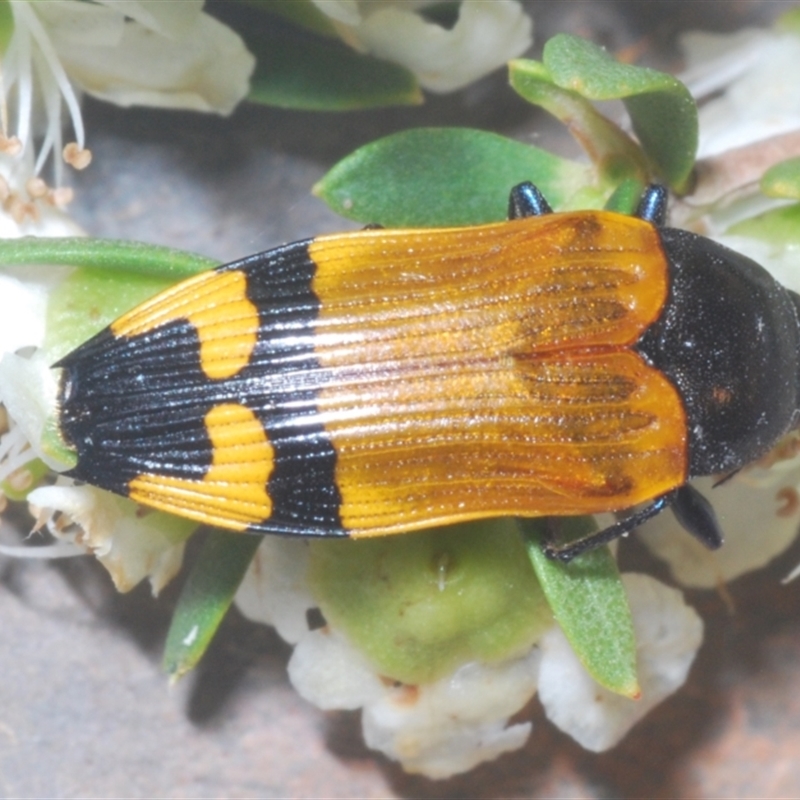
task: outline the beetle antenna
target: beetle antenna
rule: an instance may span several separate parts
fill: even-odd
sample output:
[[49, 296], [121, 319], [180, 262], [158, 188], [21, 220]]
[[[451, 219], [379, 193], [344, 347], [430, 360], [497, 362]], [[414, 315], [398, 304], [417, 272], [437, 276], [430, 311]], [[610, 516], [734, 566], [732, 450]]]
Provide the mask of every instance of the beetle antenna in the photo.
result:
[[667, 191], [664, 186], [657, 184], [651, 184], [644, 190], [634, 215], [646, 221], [650, 222], [657, 227], [663, 227], [666, 221], [667, 207]]
[[532, 182], [523, 182], [513, 187], [510, 191], [508, 209], [508, 219], [512, 220], [552, 213], [553, 210], [538, 188]]

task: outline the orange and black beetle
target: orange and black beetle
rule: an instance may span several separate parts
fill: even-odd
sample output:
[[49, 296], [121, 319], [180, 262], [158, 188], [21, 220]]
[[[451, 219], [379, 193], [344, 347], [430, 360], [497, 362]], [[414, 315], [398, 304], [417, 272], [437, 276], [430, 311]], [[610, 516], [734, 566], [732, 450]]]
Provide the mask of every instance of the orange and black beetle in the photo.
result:
[[164, 510], [228, 529], [283, 534], [373, 536], [492, 516], [578, 515], [645, 507], [600, 534], [549, 554], [568, 559], [581, 550], [620, 535], [671, 503], [686, 529], [714, 548], [722, 539], [709, 504], [686, 484], [694, 476], [731, 472], [758, 458], [798, 422], [800, 300], [751, 260], [698, 235], [664, 227], [665, 190], [651, 186], [633, 217], [605, 211], [553, 213], [534, 186], [522, 183], [511, 191], [509, 222], [462, 228], [403, 230], [372, 229], [302, 241], [249, 257], [186, 280], [125, 315], [60, 361], [60, 432], [79, 459], [69, 475]]

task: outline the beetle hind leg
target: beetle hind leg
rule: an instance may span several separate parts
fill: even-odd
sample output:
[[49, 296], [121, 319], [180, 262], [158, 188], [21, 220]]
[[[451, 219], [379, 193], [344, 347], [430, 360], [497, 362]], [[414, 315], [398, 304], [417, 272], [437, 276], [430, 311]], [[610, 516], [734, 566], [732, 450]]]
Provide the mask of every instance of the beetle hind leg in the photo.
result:
[[556, 545], [551, 542], [545, 542], [542, 546], [543, 553], [549, 558], [567, 563], [585, 551], [590, 550], [624, 536], [644, 522], [660, 513], [675, 501], [678, 490], [673, 490], [658, 497], [648, 505], [625, 518], [603, 529], [564, 545]]
[[648, 505], [625, 518], [606, 528], [564, 545], [557, 545], [551, 542], [544, 542], [541, 548], [547, 557], [567, 563], [585, 551], [590, 550], [624, 536], [649, 519], [671, 507], [679, 524], [691, 535], [711, 550], [719, 548], [723, 542], [723, 536], [712, 505], [702, 494], [686, 483], [680, 487], [658, 497]]

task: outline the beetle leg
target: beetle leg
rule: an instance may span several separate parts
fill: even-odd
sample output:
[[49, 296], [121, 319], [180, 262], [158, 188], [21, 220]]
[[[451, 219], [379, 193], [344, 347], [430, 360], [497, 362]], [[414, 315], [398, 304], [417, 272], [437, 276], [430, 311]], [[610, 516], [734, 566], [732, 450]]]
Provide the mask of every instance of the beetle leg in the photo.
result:
[[672, 510], [681, 526], [709, 549], [713, 550], [719, 548], [723, 542], [723, 536], [712, 505], [707, 498], [694, 488], [687, 484], [678, 489], [672, 505]]
[[654, 499], [650, 504], [608, 527], [564, 545], [554, 545], [548, 542], [543, 543], [542, 550], [547, 557], [564, 562], [569, 562], [577, 556], [586, 551], [608, 543], [627, 534], [648, 519], [658, 514], [674, 502], [680, 489], [673, 490]]
[[508, 214], [508, 219], [511, 220], [552, 213], [552, 209], [538, 188], [532, 182], [523, 182], [513, 187], [509, 195]]
[[650, 222], [657, 227], [661, 227], [666, 223], [667, 205], [667, 192], [664, 186], [657, 184], [651, 184], [644, 190], [634, 215], [646, 221]]

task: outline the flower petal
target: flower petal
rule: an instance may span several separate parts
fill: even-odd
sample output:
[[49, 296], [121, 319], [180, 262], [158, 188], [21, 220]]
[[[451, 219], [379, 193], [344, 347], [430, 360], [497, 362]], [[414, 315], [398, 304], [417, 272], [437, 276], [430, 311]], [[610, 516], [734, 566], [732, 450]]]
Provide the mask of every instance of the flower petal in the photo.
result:
[[323, 710], [343, 709], [353, 710], [377, 699], [385, 693], [386, 687], [360, 653], [339, 634], [326, 627], [306, 634], [296, 646], [288, 665], [288, 674], [293, 685], [301, 696]]
[[94, 1], [111, 9], [119, 15], [130, 19], [159, 34], [170, 37], [180, 38], [188, 33], [198, 17], [202, 14], [204, 0], [181, 0], [181, 2], [165, 2], [161, 0], [96, 0]]
[[235, 597], [235, 602], [242, 614], [251, 620], [274, 626], [281, 637], [287, 642], [295, 644], [308, 634], [307, 611], [316, 607], [316, 603], [309, 589], [306, 576], [308, 568], [308, 544], [303, 540], [266, 536], [261, 544]]
[[703, 623], [694, 610], [686, 606], [680, 593], [645, 575], [627, 574], [622, 576], [630, 599], [638, 645], [638, 667], [642, 694], [639, 700], [631, 700], [610, 692], [596, 684], [584, 670], [561, 631], [554, 628], [539, 642], [543, 652], [539, 677], [539, 695], [548, 718], [588, 750], [599, 752], [615, 746], [637, 721], [683, 684], [702, 640]]
[[48, 420], [56, 408], [57, 388], [57, 373], [51, 369], [44, 352], [39, 350], [30, 359], [13, 353], [6, 353], [0, 361], [0, 401], [32, 447], [33, 453], [54, 469], [64, 469], [65, 465], [61, 463], [43, 449], [42, 443]]
[[746, 144], [800, 128], [800, 83], [796, 79], [796, 68], [800, 60], [800, 38], [793, 34], [762, 31], [741, 31], [732, 35], [704, 34], [694, 33], [682, 39], [692, 68], [687, 77], [695, 91], [705, 92], [727, 86], [722, 94], [703, 105], [699, 111], [700, 129], [698, 157], [705, 158]]
[[39, 347], [43, 344], [45, 333], [45, 318], [47, 306], [47, 284], [20, 280], [6, 273], [0, 273], [0, 356], [4, 353], [12, 353], [21, 348], [31, 346]]
[[361, 20], [361, 14], [359, 9], [357, 0], [312, 0], [313, 4], [322, 12], [327, 16], [336, 21], [348, 25], [358, 25]]
[[145, 578], [149, 579], [155, 595], [177, 574], [181, 567], [185, 540], [197, 525], [163, 514], [149, 512], [139, 516], [140, 507], [131, 501], [88, 485], [76, 486], [61, 478], [58, 485], [34, 489], [28, 496], [29, 503], [38, 509], [59, 510], [68, 516], [67, 524], [73, 522], [83, 530], [76, 536], [66, 535], [63, 521], [52, 519], [47, 528], [56, 538], [81, 544], [94, 554], [108, 570], [118, 591], [123, 592], [129, 591]]
[[[105, 46], [110, 46], [120, 41], [125, 27], [125, 15], [121, 10], [78, 0], [61, 0], [61, 2], [32, 4], [33, 9], [53, 39], [82, 46], [92, 46], [102, 42]], [[114, 3], [115, 7], [122, 4]]]
[[366, 52], [401, 65], [413, 72], [422, 87], [435, 92], [447, 92], [459, 89], [523, 53], [530, 46], [532, 39], [532, 22], [516, 0], [463, 0], [456, 24], [449, 30], [426, 20], [406, 7], [389, 5], [365, 6], [364, 18], [351, 32]]
[[72, 80], [90, 94], [122, 106], [143, 105], [180, 108], [229, 114], [248, 91], [250, 75], [255, 65], [255, 60], [236, 33], [206, 14], [200, 14], [185, 29], [180, 39], [158, 36], [140, 24], [125, 24], [120, 41], [115, 44], [99, 37], [94, 46], [78, 45], [65, 38], [57, 38], [58, 29], [52, 32], [53, 40], [64, 67]]
[[432, 684], [417, 686], [398, 685], [389, 688], [377, 700], [366, 705], [363, 714], [364, 737], [367, 745], [402, 763], [405, 771], [422, 774], [433, 779], [442, 779], [471, 769], [478, 764], [523, 746], [531, 730], [531, 723], [508, 725], [508, 719], [523, 708], [535, 693], [540, 651], [534, 647], [525, 657], [495, 665], [473, 663], [462, 666], [453, 675]]

